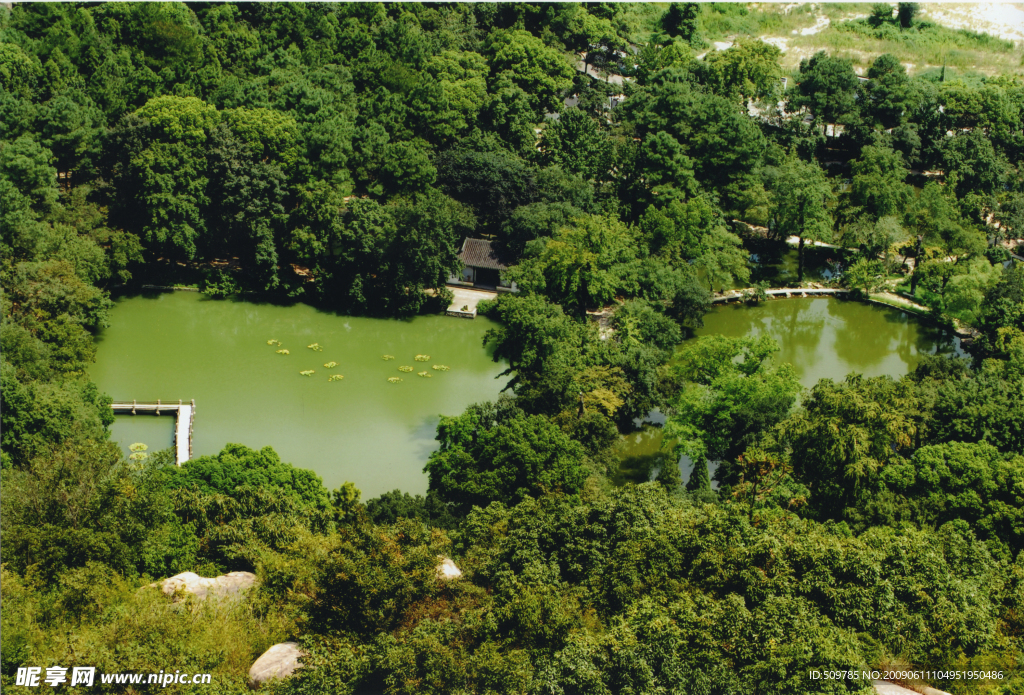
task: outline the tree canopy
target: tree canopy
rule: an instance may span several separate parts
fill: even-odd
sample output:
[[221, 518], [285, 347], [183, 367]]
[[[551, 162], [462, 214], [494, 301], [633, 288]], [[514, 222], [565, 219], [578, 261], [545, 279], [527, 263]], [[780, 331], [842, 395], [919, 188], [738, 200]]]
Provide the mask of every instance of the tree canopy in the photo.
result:
[[[968, 686], [941, 673], [1003, 670], [1006, 679], [980, 686], [1020, 692], [1023, 624], [1024, 278], [1019, 236], [1024, 226], [1024, 87], [1013, 71], [1017, 46], [988, 35], [940, 26], [911, 3], [875, 6], [868, 17], [838, 17], [827, 8], [768, 9], [732, 3], [277, 3], [0, 4], [0, 534], [2, 585], [0, 689], [16, 689], [20, 667], [92, 664], [102, 672], [210, 672], [217, 692], [248, 691], [248, 667], [272, 644], [297, 640], [305, 655], [296, 673], [269, 686], [274, 693], [855, 693], [862, 681], [808, 679], [807, 674], [900, 665], [930, 671], [929, 685], [959, 693]], [[488, 239], [517, 290], [477, 305], [487, 327], [481, 348], [503, 365], [498, 399], [437, 415], [435, 450], [423, 449], [424, 476], [368, 501], [352, 481], [328, 491], [315, 472], [293, 466], [261, 441], [229, 445], [177, 467], [169, 451], [120, 451], [109, 398], [89, 378], [116, 296], [162, 282], [203, 290], [210, 301], [307, 302], [329, 312], [404, 319], [448, 309], [465, 238]], [[894, 345], [913, 372], [838, 375], [803, 387], [767, 330], [732, 338], [699, 330], [715, 299], [759, 304], [772, 286], [845, 288], [909, 307], [957, 338], [958, 358], [924, 355], [920, 345]], [[253, 588], [222, 605], [154, 590], [154, 583], [187, 571], [207, 578], [237, 571], [256, 575]], [[831, 22], [813, 41], [838, 48], [787, 62], [812, 36], [792, 36], [785, 51], [759, 37], [804, 27], [822, 12]], [[310, 467], [376, 464], [327, 451]]]

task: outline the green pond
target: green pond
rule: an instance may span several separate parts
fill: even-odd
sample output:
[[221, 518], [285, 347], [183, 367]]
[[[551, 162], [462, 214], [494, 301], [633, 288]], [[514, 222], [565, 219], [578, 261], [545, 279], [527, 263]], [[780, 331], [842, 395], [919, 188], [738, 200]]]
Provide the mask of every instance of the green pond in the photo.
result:
[[[733, 337], [769, 335], [781, 345], [774, 361], [793, 365], [803, 386], [808, 389], [824, 377], [842, 381], [848, 373], [856, 372], [870, 377], [884, 375], [899, 377], [913, 369], [924, 354], [964, 355], [955, 336], [923, 324], [913, 317], [899, 310], [860, 302], [829, 298], [771, 299], [758, 306], [736, 304], [716, 306], [706, 317], [698, 335], [720, 334]], [[646, 479], [655, 473], [661, 462], [662, 433], [658, 426], [665, 421], [661, 413], [652, 413], [648, 424], [623, 439], [619, 451], [622, 469], [617, 476], [618, 482]], [[688, 479], [692, 465], [684, 456], [680, 464], [684, 480]]]
[[[316, 471], [330, 490], [350, 480], [362, 490], [364, 500], [396, 488], [412, 493], [425, 493], [427, 480], [422, 467], [437, 444], [434, 438], [439, 415], [457, 415], [472, 403], [496, 398], [507, 379], [495, 379], [505, 366], [494, 362], [482, 345], [483, 334], [493, 323], [483, 318], [470, 320], [428, 315], [405, 321], [350, 317], [321, 311], [306, 305], [279, 306], [252, 302], [213, 300], [194, 292], [170, 292], [117, 299], [109, 327], [99, 335], [97, 360], [90, 374], [101, 390], [117, 400], [196, 400], [193, 455], [216, 454], [229, 441], [257, 448], [272, 446], [284, 461]], [[172, 446], [174, 417], [125, 414], [116, 418], [112, 436], [125, 449], [134, 442], [143, 442], [153, 451]], [[447, 365], [451, 371], [433, 371], [432, 365]], [[430, 355], [427, 362], [414, 361], [415, 355]], [[328, 382], [333, 373], [345, 376], [341, 381]], [[305, 347], [318, 342], [322, 352]], [[289, 349], [289, 355], [276, 354], [277, 349]], [[399, 371], [400, 365], [414, 368], [409, 372]], [[389, 384], [391, 376], [403, 381]], [[323, 367], [332, 360], [338, 367]], [[281, 346], [266, 344], [277, 339]]]
[[[193, 292], [168, 292], [117, 299], [110, 327], [100, 334], [97, 360], [91, 374], [101, 389], [117, 400], [196, 400], [193, 454], [217, 454], [226, 442], [238, 442], [254, 448], [272, 446], [286, 462], [316, 471], [331, 490], [346, 481], [353, 481], [368, 499], [395, 487], [414, 494], [426, 491], [425, 461], [436, 446], [434, 438], [438, 416], [460, 414], [468, 404], [496, 398], [506, 380], [496, 378], [505, 366], [492, 361], [481, 340], [491, 321], [428, 316], [402, 321], [341, 316], [304, 305], [281, 306], [251, 302], [212, 300]], [[775, 360], [793, 364], [803, 385], [810, 388], [821, 378], [843, 379], [848, 373], [901, 376], [913, 368], [924, 353], [957, 354], [958, 341], [898, 310], [834, 298], [768, 300], [759, 306], [725, 305], [710, 311], [699, 334], [738, 336], [772, 335], [781, 345]], [[652, 412], [649, 424], [624, 438], [619, 449], [621, 468], [613, 477], [619, 482], [648, 479], [662, 463], [662, 415]], [[126, 449], [133, 442], [145, 442], [151, 451], [169, 447], [173, 438], [173, 417], [125, 414], [116, 418], [112, 437]], [[680, 460], [684, 480], [689, 476], [690, 462]], [[433, 371], [432, 365], [448, 365], [451, 371]], [[431, 356], [425, 363], [413, 360], [420, 353]], [[328, 382], [331, 374], [345, 375], [341, 381]], [[324, 350], [307, 349], [314, 342]]]

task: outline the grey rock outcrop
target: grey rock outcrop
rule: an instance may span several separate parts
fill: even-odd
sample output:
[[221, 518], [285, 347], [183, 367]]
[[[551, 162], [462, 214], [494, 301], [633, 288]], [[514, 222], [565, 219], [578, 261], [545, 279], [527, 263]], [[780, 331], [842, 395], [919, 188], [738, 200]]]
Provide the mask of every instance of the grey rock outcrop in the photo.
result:
[[201, 601], [212, 596], [219, 599], [238, 599], [243, 592], [253, 587], [257, 577], [251, 572], [233, 572], [213, 578], [204, 578], [192, 572], [186, 572], [166, 579], [158, 585], [164, 594], [177, 600], [183, 598], [185, 594], [191, 594]]
[[286, 642], [274, 645], [256, 660], [249, 670], [248, 674], [252, 687], [257, 688], [267, 681], [276, 678], [282, 679], [288, 677], [300, 666], [299, 659], [305, 655], [296, 642]]

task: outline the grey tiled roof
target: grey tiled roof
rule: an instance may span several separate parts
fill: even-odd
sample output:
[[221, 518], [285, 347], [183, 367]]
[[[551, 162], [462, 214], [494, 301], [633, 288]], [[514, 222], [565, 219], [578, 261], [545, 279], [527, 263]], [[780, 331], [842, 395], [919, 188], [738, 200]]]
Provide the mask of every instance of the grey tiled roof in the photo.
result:
[[509, 267], [500, 260], [498, 252], [491, 242], [486, 240], [467, 238], [464, 242], [460, 257], [465, 266], [471, 267], [503, 270]]

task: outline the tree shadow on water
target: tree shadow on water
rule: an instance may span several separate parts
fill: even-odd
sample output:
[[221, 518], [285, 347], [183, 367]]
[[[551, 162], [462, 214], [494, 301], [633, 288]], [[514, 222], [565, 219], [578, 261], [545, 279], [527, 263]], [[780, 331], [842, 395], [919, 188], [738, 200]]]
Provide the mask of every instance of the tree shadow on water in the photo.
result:
[[630, 483], [645, 483], [655, 479], [664, 466], [671, 465], [672, 455], [666, 452], [661, 451], [657, 452], [624, 456], [619, 459], [619, 465], [616, 470], [610, 471], [610, 480], [616, 487]]

